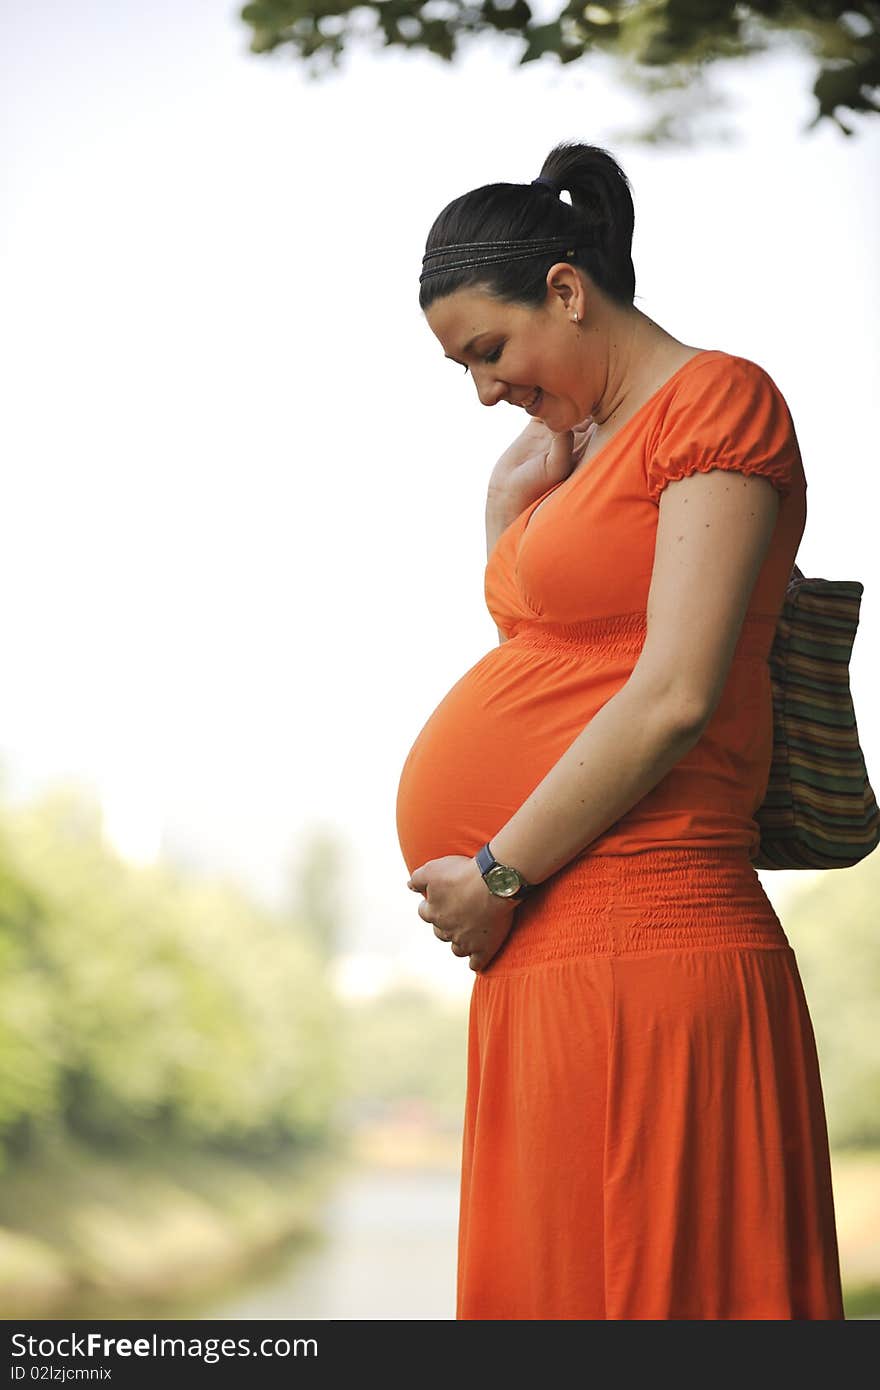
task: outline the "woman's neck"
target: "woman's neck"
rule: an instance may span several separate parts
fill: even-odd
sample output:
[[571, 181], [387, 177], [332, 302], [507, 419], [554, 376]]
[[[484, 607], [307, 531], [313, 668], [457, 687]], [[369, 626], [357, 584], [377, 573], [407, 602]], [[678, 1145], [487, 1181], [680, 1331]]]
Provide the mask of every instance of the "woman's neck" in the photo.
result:
[[615, 429], [633, 414], [683, 362], [700, 350], [682, 343], [638, 310], [613, 312], [606, 333], [608, 367], [605, 388], [593, 411], [597, 441]]

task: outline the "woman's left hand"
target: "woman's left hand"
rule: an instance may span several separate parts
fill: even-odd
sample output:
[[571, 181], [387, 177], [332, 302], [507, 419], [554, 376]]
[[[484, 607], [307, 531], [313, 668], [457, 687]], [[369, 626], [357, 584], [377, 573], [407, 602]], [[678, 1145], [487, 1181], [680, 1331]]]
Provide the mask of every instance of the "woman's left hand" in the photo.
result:
[[482, 970], [500, 949], [509, 933], [518, 903], [491, 893], [483, 878], [475, 858], [451, 855], [428, 861], [414, 871], [407, 884], [408, 888], [426, 895], [418, 907], [420, 918], [433, 924], [435, 934], [439, 940], [450, 943], [454, 955], [469, 956], [470, 969]]

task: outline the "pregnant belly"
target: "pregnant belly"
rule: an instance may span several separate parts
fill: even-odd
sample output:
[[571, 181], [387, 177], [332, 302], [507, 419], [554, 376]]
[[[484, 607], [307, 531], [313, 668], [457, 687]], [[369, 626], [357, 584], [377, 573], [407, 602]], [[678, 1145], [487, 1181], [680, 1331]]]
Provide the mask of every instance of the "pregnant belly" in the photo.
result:
[[629, 671], [610, 672], [606, 662], [601, 672], [581, 652], [537, 651], [512, 639], [494, 648], [459, 679], [426, 722], [407, 755], [398, 787], [396, 812], [399, 843], [409, 873], [428, 860], [451, 854], [472, 855], [510, 819], [590, 719], [624, 682]]

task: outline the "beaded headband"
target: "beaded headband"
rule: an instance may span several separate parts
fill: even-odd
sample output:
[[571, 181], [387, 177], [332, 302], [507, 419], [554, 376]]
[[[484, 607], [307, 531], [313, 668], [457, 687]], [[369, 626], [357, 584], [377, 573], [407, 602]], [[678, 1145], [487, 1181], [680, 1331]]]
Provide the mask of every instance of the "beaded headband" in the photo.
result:
[[[429, 276], [479, 265], [531, 258], [538, 254], [559, 250], [562, 246], [566, 248], [563, 253], [566, 258], [575, 255], [576, 246], [571, 246], [568, 240], [560, 234], [554, 237], [519, 240], [495, 240], [452, 244], [426, 251], [423, 257], [423, 270], [420, 276], [420, 283]], [[558, 198], [560, 191], [556, 184], [543, 176], [532, 180], [531, 186], [542, 185], [551, 190]], [[465, 253], [465, 257], [437, 266], [427, 265], [434, 259], [456, 253]]]

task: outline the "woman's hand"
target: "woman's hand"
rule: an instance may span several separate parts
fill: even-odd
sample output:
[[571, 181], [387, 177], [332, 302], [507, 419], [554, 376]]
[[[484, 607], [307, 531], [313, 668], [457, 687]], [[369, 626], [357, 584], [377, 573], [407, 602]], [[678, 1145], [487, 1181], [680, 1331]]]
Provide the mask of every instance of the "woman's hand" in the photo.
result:
[[592, 417], [588, 418], [572, 430], [554, 434], [540, 419], [533, 419], [497, 461], [488, 484], [487, 510], [511, 521], [538, 497], [568, 476], [582, 457], [593, 429]]
[[418, 907], [419, 917], [432, 924], [439, 940], [450, 943], [453, 953], [459, 956], [468, 955], [471, 970], [482, 970], [500, 949], [510, 930], [518, 903], [490, 893], [474, 857], [451, 855], [428, 861], [414, 871], [406, 886], [414, 891], [425, 893]]

